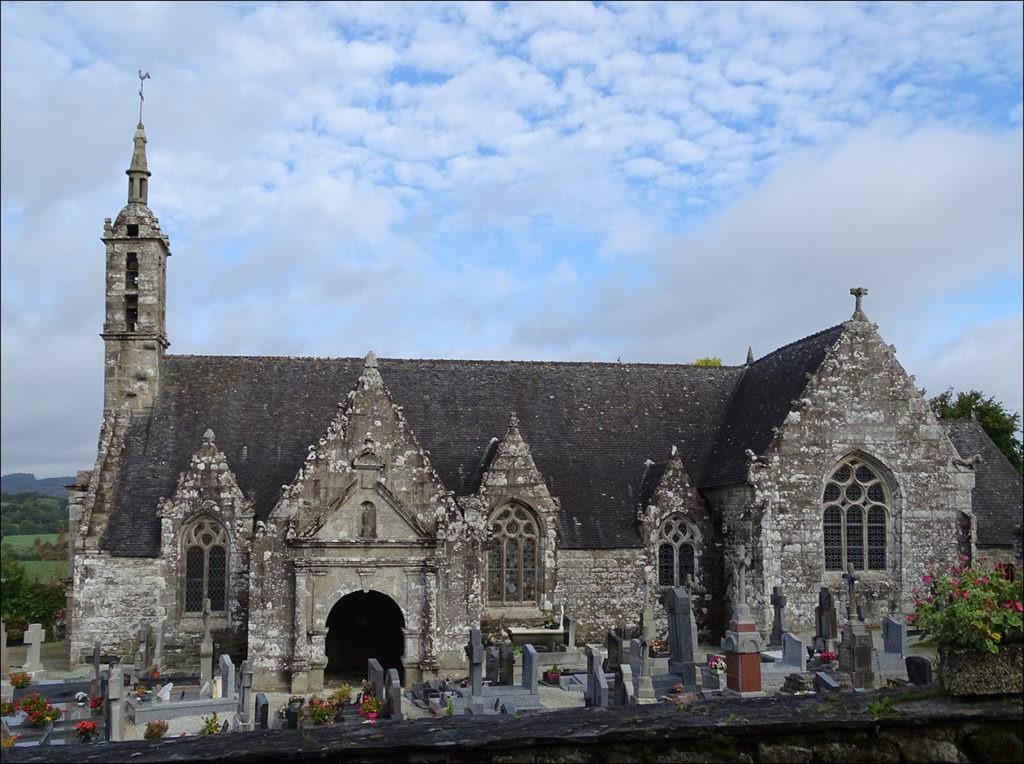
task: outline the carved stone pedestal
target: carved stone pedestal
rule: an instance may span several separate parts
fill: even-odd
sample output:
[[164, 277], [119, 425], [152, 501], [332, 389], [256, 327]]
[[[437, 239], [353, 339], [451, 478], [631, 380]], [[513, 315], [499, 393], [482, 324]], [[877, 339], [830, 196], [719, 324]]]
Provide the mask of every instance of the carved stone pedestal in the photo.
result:
[[743, 697], [754, 697], [763, 696], [761, 681], [761, 661], [762, 639], [755, 622], [735, 615], [722, 642], [722, 648], [725, 654], [727, 669], [727, 692]]

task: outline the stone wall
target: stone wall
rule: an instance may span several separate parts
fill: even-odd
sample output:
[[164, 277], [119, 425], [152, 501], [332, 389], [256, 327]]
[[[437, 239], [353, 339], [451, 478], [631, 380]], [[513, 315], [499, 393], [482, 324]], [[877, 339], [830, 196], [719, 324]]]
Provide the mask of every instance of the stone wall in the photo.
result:
[[558, 551], [558, 582], [553, 599], [555, 608], [564, 604], [566, 614], [578, 622], [577, 641], [604, 643], [608, 631], [616, 627], [634, 627], [640, 624], [644, 601], [646, 553], [641, 549], [581, 550], [563, 549]]

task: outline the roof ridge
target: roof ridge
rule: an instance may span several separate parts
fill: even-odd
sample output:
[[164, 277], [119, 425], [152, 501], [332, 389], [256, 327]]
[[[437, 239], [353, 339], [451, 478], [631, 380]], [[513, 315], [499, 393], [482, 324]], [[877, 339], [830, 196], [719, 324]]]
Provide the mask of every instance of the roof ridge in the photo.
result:
[[[398, 362], [417, 363], [503, 364], [534, 365], [625, 367], [693, 368], [710, 369], [714, 374], [716, 370], [733, 370], [746, 368], [743, 364], [714, 366], [705, 366], [693, 363], [644, 362], [592, 361], [542, 360], [437, 358], [377, 357], [378, 363]], [[324, 361], [349, 361], [363, 363], [364, 357], [348, 356], [298, 356], [207, 354], [165, 354], [164, 359], [195, 361], [210, 359]]]
[[847, 322], [841, 322], [841, 323], [831, 326], [809, 335], [781, 346], [754, 360], [751, 364], [747, 364], [747, 367], [754, 366], [771, 357], [780, 352], [803, 343], [820, 337], [830, 332], [843, 328]]

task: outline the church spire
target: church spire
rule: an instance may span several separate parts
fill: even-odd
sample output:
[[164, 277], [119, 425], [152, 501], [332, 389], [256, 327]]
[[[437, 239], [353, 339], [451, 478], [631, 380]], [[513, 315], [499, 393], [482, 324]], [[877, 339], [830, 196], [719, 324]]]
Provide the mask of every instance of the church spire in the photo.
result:
[[147, 140], [143, 123], [139, 121], [134, 137], [134, 147], [130, 165], [126, 173], [129, 179], [128, 203], [148, 204], [148, 179], [151, 174], [147, 167], [146, 146]]

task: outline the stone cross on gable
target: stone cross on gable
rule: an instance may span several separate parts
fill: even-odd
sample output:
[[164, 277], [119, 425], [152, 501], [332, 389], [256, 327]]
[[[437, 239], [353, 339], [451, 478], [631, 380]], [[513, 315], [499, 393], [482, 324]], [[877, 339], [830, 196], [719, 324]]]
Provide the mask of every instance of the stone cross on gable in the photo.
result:
[[862, 287], [850, 288], [850, 294], [855, 297], [855, 310], [853, 316], [854, 319], [864, 320], [866, 317], [862, 309], [862, 300], [868, 293], [868, 289]]

